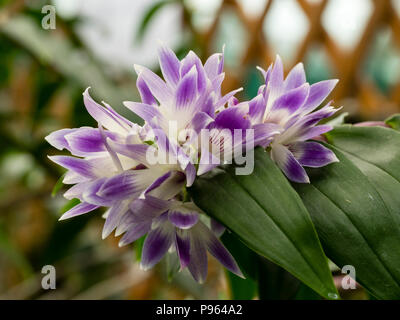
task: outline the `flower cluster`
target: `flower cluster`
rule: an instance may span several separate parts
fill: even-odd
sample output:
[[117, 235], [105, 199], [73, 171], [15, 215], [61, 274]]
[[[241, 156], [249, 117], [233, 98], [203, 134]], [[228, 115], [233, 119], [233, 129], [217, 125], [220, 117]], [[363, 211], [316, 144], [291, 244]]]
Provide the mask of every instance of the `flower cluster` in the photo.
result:
[[233, 257], [219, 240], [225, 228], [204, 214], [189, 198], [185, 187], [190, 187], [196, 178], [223, 163], [229, 163], [235, 155], [241, 155], [246, 145], [246, 150], [261, 146], [269, 150], [272, 158], [290, 180], [297, 182], [310, 182], [302, 166], [315, 167], [323, 166], [338, 160], [333, 153], [318, 143], [307, 140], [330, 130], [329, 126], [316, 124], [322, 119], [332, 115], [337, 111], [328, 105], [316, 111], [336, 84], [335, 80], [318, 83], [310, 86], [306, 81], [303, 67], [299, 63], [284, 80], [282, 63], [279, 58], [267, 71], [261, 70], [266, 84], [260, 87], [258, 95], [250, 101], [239, 102], [234, 96], [240, 89], [221, 95], [221, 86], [224, 79], [223, 66], [224, 54], [214, 54], [203, 64], [192, 50], [180, 61], [169, 48], [161, 47], [159, 51], [159, 62], [164, 80], [144, 66], [134, 66], [138, 75], [137, 86], [142, 102], [124, 102], [125, 106], [145, 121], [143, 125], [134, 124], [120, 115], [109, 105], [101, 106], [90, 97], [88, 88], [83, 94], [85, 107], [98, 124], [97, 128], [87, 127], [60, 130], [47, 135], [46, 140], [59, 150], [67, 149], [73, 156], [50, 156], [51, 160], [68, 170], [62, 183], [72, 185], [64, 195], [68, 199], [78, 198], [79, 204], [64, 214], [60, 219], [66, 219], [92, 211], [100, 207], [107, 207], [103, 232], [103, 239], [115, 231], [116, 236], [122, 235], [119, 244], [124, 246], [146, 235], [142, 251], [141, 266], [145, 269], [153, 267], [169, 251], [175, 251], [179, 258], [181, 269], [188, 268], [193, 277], [201, 283], [207, 276], [207, 251], [221, 262], [227, 269], [242, 277], [241, 272]]

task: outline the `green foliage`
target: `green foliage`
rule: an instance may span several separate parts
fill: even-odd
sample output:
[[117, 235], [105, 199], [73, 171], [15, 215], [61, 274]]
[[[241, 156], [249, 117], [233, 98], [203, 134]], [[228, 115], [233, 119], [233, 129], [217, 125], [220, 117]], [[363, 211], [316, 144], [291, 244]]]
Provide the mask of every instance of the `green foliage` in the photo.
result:
[[386, 120], [385, 119], [386, 124], [390, 126], [392, 128], [398, 131], [400, 131], [400, 114], [396, 114], [390, 117]]
[[282, 173], [275, 165], [265, 151], [261, 149], [255, 149], [255, 168], [253, 174], [248, 176], [237, 176], [233, 166], [226, 166], [207, 175], [197, 180], [191, 190], [192, 197], [197, 205], [210, 215], [222, 223], [241, 238], [244, 243], [258, 254], [267, 258], [290, 272], [317, 292], [327, 298], [337, 298], [337, 292], [334, 286], [326, 258], [323, 252], [310, 217], [301, 200]]
[[[326, 259], [319, 246], [319, 238], [327, 256], [339, 267], [350, 265], [355, 267], [357, 281], [375, 297], [381, 299], [400, 299], [400, 212], [400, 133], [391, 129], [380, 127], [357, 127], [346, 125], [337, 127], [326, 135], [330, 144], [324, 144], [335, 152], [340, 162], [320, 168], [307, 169], [312, 184], [290, 184], [264, 151], [259, 149], [255, 151], [255, 170], [251, 176], [235, 176], [234, 166], [225, 166], [199, 179], [190, 191], [197, 205], [226, 226], [233, 232], [222, 238], [225, 244], [235, 257], [246, 276], [257, 283], [260, 299], [319, 299], [319, 295], [326, 298], [332, 298], [336, 291], [333, 287], [331, 276], [326, 266]], [[239, 282], [229, 276], [233, 297], [240, 295], [237, 290], [247, 290], [251, 283]], [[233, 235], [238, 236], [244, 244], [239, 245], [232, 240]], [[304, 283], [299, 285], [293, 277], [286, 275], [286, 270]], [[396, 123], [396, 116], [387, 122]], [[245, 252], [246, 246], [255, 252]], [[267, 262], [257, 254], [275, 263]], [[246, 298], [253, 297], [250, 292]], [[319, 236], [314, 231], [314, 225]]]

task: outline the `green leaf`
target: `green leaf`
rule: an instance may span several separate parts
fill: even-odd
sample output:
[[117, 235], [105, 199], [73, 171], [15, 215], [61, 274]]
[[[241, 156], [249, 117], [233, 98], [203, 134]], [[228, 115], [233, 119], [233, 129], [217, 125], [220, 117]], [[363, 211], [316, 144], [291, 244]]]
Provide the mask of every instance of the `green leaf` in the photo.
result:
[[[310, 213], [317, 230], [327, 256], [340, 267], [351, 265], [355, 267], [356, 273], [356, 280], [360, 283], [375, 296], [382, 299], [398, 299], [400, 295], [400, 271], [398, 267], [400, 263], [400, 235], [398, 225], [391, 212], [374, 186], [364, 174], [341, 152], [336, 147], [325, 145], [334, 151], [340, 162], [317, 169], [307, 170], [311, 180], [311, 185], [299, 184], [295, 185], [307, 208]], [[366, 139], [370, 144], [370, 157], [382, 158], [386, 156], [376, 154], [371, 139]], [[360, 140], [354, 143], [352, 151], [358, 154]], [[330, 139], [336, 130], [334, 130], [328, 134]], [[337, 130], [348, 130], [348, 125]], [[345, 144], [351, 139], [347, 136]]]
[[400, 114], [396, 114], [392, 116], [385, 120], [385, 123], [395, 130], [400, 131]]
[[276, 166], [265, 151], [261, 149], [255, 149], [255, 168], [253, 174], [246, 176], [236, 176], [234, 166], [227, 166], [213, 171], [196, 180], [190, 191], [195, 203], [208, 214], [223, 224], [239, 237], [252, 250], [284, 268], [324, 297], [333, 299], [338, 297], [328, 265], [309, 215], [297, 193], [293, 189], [283, 174]]
[[244, 275], [245, 275], [246, 279], [241, 278], [227, 270], [226, 273], [228, 282], [230, 287], [231, 299], [238, 300], [246, 300], [253, 299], [257, 292], [257, 285], [256, 280], [258, 277], [258, 255], [245, 246], [236, 236], [227, 230], [221, 237], [221, 240], [225, 246], [234, 257]]
[[52, 191], [51, 196], [54, 197], [56, 196], [58, 192], [62, 189], [63, 185], [63, 180], [65, 176], [65, 172], [57, 181]]
[[295, 298], [296, 294], [300, 287], [301, 282], [285, 270], [279, 266], [265, 259], [260, 257], [258, 263], [259, 272], [258, 273], [258, 288], [259, 298], [262, 300], [289, 300]]

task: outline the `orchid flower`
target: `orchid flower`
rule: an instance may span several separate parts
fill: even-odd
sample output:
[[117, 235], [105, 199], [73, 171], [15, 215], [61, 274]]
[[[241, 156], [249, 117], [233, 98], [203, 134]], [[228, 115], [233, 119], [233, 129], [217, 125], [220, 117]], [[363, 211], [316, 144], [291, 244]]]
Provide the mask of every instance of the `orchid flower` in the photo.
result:
[[[223, 71], [223, 54], [215, 54], [208, 58], [204, 65], [194, 52], [190, 51], [185, 58], [180, 61], [176, 56], [173, 51], [165, 47], [161, 47], [159, 51], [159, 61], [164, 80], [145, 67], [135, 65], [135, 69], [138, 74], [137, 85], [143, 102], [134, 102], [126, 101], [124, 104], [154, 129], [164, 132], [169, 143], [177, 148], [181, 164], [192, 173], [196, 173], [194, 166], [200, 158], [197, 175], [201, 175], [222, 163], [222, 154], [232, 155], [235, 148], [232, 140], [220, 148], [213, 148], [219, 152], [213, 152], [209, 147], [220, 142], [223, 138], [221, 133], [225, 129], [229, 130], [240, 129], [251, 129], [251, 124], [243, 119], [244, 114], [228, 108], [218, 113], [234, 95], [242, 89], [238, 89], [221, 96], [221, 85], [225, 75]], [[202, 140], [200, 134], [203, 129], [213, 129], [211, 135]], [[187, 175], [188, 187], [193, 183], [195, 176]], [[241, 148], [242, 139], [236, 145], [236, 149]]]
[[[69, 218], [92, 211], [101, 206], [110, 207], [106, 213], [106, 220], [103, 231], [103, 238], [107, 237], [117, 226], [122, 216], [128, 212], [129, 202], [162, 184], [171, 182], [179, 168], [172, 170], [171, 166], [145, 166], [146, 152], [150, 146], [142, 142], [143, 129], [119, 115], [109, 106], [103, 107], [94, 101], [87, 90], [83, 93], [86, 109], [99, 124], [99, 128], [91, 128], [87, 127], [74, 129], [63, 129], [52, 133], [46, 137], [47, 141], [59, 150], [66, 149], [75, 157], [67, 156], [53, 156], [48, 158], [68, 170], [62, 182], [66, 184], [75, 184], [63, 195], [68, 199], [77, 198], [82, 202], [61, 216], [61, 220]], [[130, 146], [130, 151], [133, 147], [136, 152], [130, 152], [131, 158], [115, 151], [123, 145]], [[170, 189], [176, 191], [180, 189], [181, 185], [176, 189]]]
[[339, 110], [332, 107], [330, 103], [315, 111], [325, 100], [337, 84], [338, 80], [332, 80], [322, 81], [311, 85], [307, 83], [303, 64], [300, 63], [293, 68], [285, 79], [281, 60], [278, 55], [275, 62], [267, 71], [260, 68], [266, 83], [259, 88], [258, 95], [249, 102], [249, 111], [248, 116], [257, 138], [256, 144], [265, 147], [270, 147], [270, 153], [273, 160], [290, 180], [299, 183], [309, 183], [309, 178], [303, 167], [321, 167], [339, 161], [334, 153], [319, 143], [308, 140], [327, 132], [333, 128], [329, 125], [317, 125], [322, 119], [330, 117]]
[[[227, 268], [238, 275], [242, 275], [234, 259], [218, 239], [224, 228], [215, 221], [207, 217], [191, 202], [180, 200], [181, 189], [192, 184], [196, 176], [196, 169], [192, 152], [195, 148], [195, 155], [202, 154], [202, 143], [197, 147], [200, 129], [212, 127], [217, 136], [224, 129], [233, 129], [231, 122], [228, 128], [223, 127], [224, 111], [216, 116], [215, 111], [226, 104], [238, 89], [222, 97], [221, 93], [223, 54], [212, 55], [203, 66], [197, 56], [192, 51], [180, 62], [171, 50], [163, 47], [160, 52], [160, 63], [166, 82], [144, 67], [135, 67], [139, 74], [137, 84], [143, 103], [125, 103], [127, 107], [142, 117], [145, 123], [142, 127], [132, 123], [115, 112], [109, 105], [101, 106], [91, 98], [87, 89], [84, 93], [84, 102], [87, 110], [98, 123], [98, 128], [63, 129], [50, 134], [45, 139], [59, 150], [67, 149], [73, 156], [54, 156], [49, 159], [69, 170], [62, 182], [74, 185], [63, 195], [68, 199], [77, 198], [82, 202], [61, 216], [61, 220], [89, 212], [101, 207], [107, 207], [103, 239], [116, 229], [116, 236], [123, 235], [119, 245], [128, 244], [147, 234], [143, 249], [142, 268], [147, 269], [155, 265], [168, 250], [176, 250], [181, 262], [181, 268], [188, 268], [196, 280], [204, 281], [207, 274], [207, 250]], [[178, 134], [171, 135], [170, 123], [176, 120]], [[201, 169], [203, 174], [218, 164]], [[213, 135], [208, 142], [212, 144], [217, 140]], [[193, 131], [193, 135], [185, 135], [188, 129]], [[165, 159], [155, 163], [151, 158]], [[240, 119], [235, 119], [235, 124], [241, 126]], [[184, 139], [175, 139], [183, 133]]]

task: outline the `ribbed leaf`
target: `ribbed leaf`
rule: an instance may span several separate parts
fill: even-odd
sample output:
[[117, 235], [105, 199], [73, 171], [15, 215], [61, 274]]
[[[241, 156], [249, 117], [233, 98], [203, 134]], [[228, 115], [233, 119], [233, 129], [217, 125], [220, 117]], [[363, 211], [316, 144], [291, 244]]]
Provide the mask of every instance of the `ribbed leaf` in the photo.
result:
[[207, 213], [222, 223], [238, 236], [252, 250], [284, 268], [324, 297], [334, 299], [338, 297], [327, 262], [309, 215], [299, 197], [290, 185], [285, 177], [272, 161], [266, 152], [258, 148], [255, 152], [255, 168], [253, 174], [246, 176], [236, 176], [234, 166], [226, 166], [198, 179], [190, 191], [195, 203]]
[[[328, 145], [335, 153], [341, 162], [321, 168], [307, 170], [311, 180], [311, 185], [295, 185], [307, 208], [310, 213], [326, 253], [338, 266], [353, 265], [356, 271], [356, 280], [377, 297], [383, 299], [400, 299], [400, 271], [398, 267], [400, 263], [400, 234], [397, 220], [385, 201], [394, 196], [390, 193], [385, 193], [380, 180], [383, 176], [380, 171], [374, 180], [366, 176], [337, 148]], [[378, 155], [374, 146], [373, 138], [369, 136], [363, 143], [369, 143], [369, 159], [385, 159], [383, 154]], [[357, 155], [361, 154], [360, 145], [362, 141], [356, 139], [351, 145], [350, 151]], [[345, 132], [351, 128], [346, 126], [329, 133], [329, 139], [340, 132]], [[343, 145], [350, 146], [350, 141], [355, 137], [346, 134], [342, 139]], [[383, 187], [391, 179], [384, 177]], [[368, 171], [371, 167], [363, 164], [361, 167]], [[382, 148], [387, 148], [388, 142], [383, 142]], [[364, 131], [372, 128], [359, 128]], [[382, 196], [384, 192], [386, 196], [384, 200]], [[379, 180], [379, 184], [374, 183]], [[377, 172], [374, 168], [373, 172]]]

